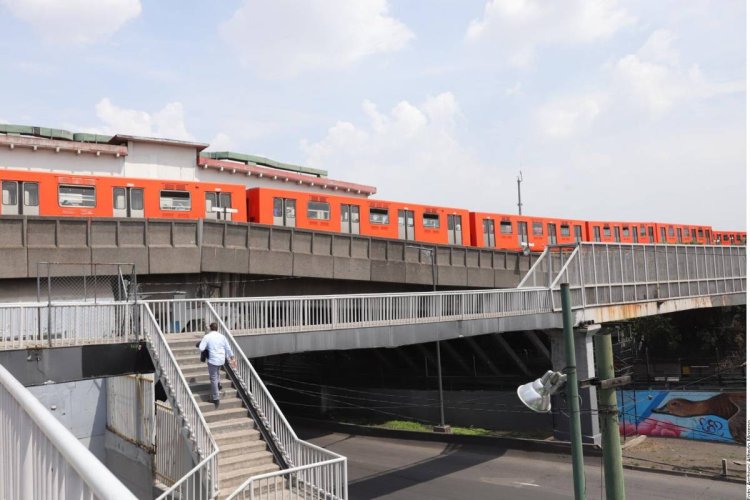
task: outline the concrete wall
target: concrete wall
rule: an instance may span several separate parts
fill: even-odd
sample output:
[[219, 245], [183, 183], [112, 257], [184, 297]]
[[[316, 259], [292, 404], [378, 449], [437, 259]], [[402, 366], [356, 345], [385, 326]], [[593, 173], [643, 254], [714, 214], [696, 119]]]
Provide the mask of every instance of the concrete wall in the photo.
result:
[[[351, 280], [401, 284], [432, 285], [431, 254], [412, 247], [407, 242], [260, 225], [214, 221], [59, 218], [6, 216], [0, 219], [0, 279], [36, 277], [38, 262], [81, 263], [125, 262], [135, 264], [137, 274], [190, 274], [206, 272]], [[434, 246], [438, 285], [442, 287], [499, 288], [515, 287], [537, 257], [514, 253], [466, 247]], [[75, 275], [78, 271], [72, 267], [57, 269], [60, 274]]]
[[28, 387], [29, 391], [83, 444], [102, 462], [106, 460], [105, 443], [105, 437], [107, 421], [106, 384], [103, 378], [88, 380]]

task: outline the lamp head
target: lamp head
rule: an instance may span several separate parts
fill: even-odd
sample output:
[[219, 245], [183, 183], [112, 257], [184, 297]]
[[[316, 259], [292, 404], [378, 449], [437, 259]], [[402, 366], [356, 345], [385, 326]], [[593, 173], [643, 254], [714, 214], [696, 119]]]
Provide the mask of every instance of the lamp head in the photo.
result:
[[517, 394], [520, 400], [530, 409], [539, 413], [548, 413], [551, 409], [551, 401], [550, 396], [556, 392], [565, 383], [567, 376], [560, 373], [549, 370], [541, 377], [532, 382], [519, 386], [517, 390]]

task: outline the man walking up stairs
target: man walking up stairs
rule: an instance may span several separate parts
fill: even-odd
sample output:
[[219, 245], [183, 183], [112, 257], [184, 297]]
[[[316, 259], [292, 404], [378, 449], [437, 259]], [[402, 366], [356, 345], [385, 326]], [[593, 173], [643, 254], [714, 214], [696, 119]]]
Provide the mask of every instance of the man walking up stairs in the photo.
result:
[[[219, 494], [218, 498], [225, 498], [251, 476], [276, 471], [281, 468], [274, 461], [274, 456], [269, 450], [248, 410], [244, 405], [239, 393], [224, 369], [219, 368], [209, 376], [205, 364], [201, 362], [195, 346], [200, 337], [176, 333], [176, 335], [166, 335], [168, 343], [218, 446]], [[210, 333], [219, 336], [226, 343], [224, 336], [214, 330], [216, 325], [212, 324]], [[226, 351], [234, 360], [231, 348]], [[220, 383], [224, 391], [217, 390]], [[216, 404], [221, 398], [221, 405]], [[211, 359], [209, 351], [209, 364]], [[260, 493], [272, 493], [268, 491]]]

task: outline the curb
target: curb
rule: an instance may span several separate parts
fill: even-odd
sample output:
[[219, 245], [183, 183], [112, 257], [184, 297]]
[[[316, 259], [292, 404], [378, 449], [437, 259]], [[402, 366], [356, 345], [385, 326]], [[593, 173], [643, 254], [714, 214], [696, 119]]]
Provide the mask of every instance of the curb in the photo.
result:
[[[570, 454], [570, 442], [554, 442], [534, 439], [480, 436], [473, 436], [387, 429], [299, 417], [294, 417], [289, 420], [294, 423], [342, 433], [367, 436], [420, 441], [478, 445], [527, 451], [560, 454]], [[740, 484], [745, 484], [745, 479], [726, 476], [701, 474], [695, 472], [664, 469], [631, 465], [623, 463], [623, 468], [636, 471], [729, 482]], [[600, 447], [584, 443], [583, 448], [584, 456], [601, 457], [603, 452]]]
[[[313, 427], [344, 433], [369, 436], [432, 442], [439, 442], [459, 444], [470, 444], [528, 451], [562, 454], [570, 454], [570, 442], [553, 442], [533, 439], [459, 435], [455, 434], [444, 434], [414, 431], [396, 430], [319, 420], [295, 417], [290, 420], [296, 424], [306, 424]], [[602, 453], [600, 448], [594, 445], [583, 444], [583, 452], [585, 456], [601, 457]]]

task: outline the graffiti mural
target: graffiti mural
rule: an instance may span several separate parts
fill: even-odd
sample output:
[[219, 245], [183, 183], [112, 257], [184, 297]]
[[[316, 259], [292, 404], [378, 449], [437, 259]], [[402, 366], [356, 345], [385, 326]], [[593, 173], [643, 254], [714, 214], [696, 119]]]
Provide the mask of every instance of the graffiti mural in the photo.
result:
[[674, 437], [745, 444], [746, 406], [746, 392], [711, 392], [654, 390], [617, 391], [618, 404], [620, 413], [620, 433], [629, 436], [638, 434], [651, 436]]

